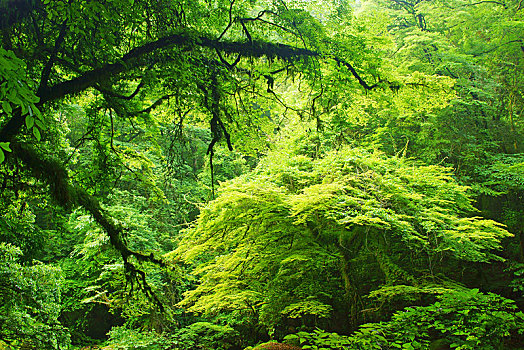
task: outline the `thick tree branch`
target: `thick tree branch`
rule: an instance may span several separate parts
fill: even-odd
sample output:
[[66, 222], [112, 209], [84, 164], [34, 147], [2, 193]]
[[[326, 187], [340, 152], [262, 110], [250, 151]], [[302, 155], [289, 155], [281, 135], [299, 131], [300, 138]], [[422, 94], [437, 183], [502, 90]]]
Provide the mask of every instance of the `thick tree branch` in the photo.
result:
[[80, 187], [72, 185], [68, 177], [67, 171], [61, 163], [53, 159], [44, 157], [29, 146], [18, 143], [11, 143], [12, 156], [16, 157], [22, 161], [24, 165], [28, 167], [35, 177], [43, 181], [49, 185], [52, 198], [65, 208], [71, 208], [75, 206], [80, 206], [90, 213], [97, 223], [102, 227], [109, 237], [111, 245], [121, 254], [128, 275], [143, 287], [146, 293], [158, 301], [152, 290], [145, 280], [145, 276], [129, 259], [133, 257], [139, 262], [149, 262], [165, 268], [167, 263], [155, 257], [152, 253], [148, 255], [130, 250], [124, 240], [124, 235], [123, 228], [112, 219], [105, 211], [97, 200]]
[[[57, 84], [51, 87], [46, 87], [39, 89], [38, 94], [40, 101], [36, 106], [71, 95], [79, 93], [105, 80], [118, 74], [129, 70], [133, 67], [145, 66], [151, 64], [145, 60], [141, 61], [148, 54], [174, 46], [183, 47], [190, 49], [195, 47], [210, 48], [228, 54], [238, 54], [243, 57], [261, 57], [276, 58], [289, 61], [299, 58], [321, 56], [320, 52], [288, 45], [262, 41], [242, 42], [222, 42], [203, 35], [197, 36], [185, 33], [168, 36], [135, 48], [130, 51], [115, 62], [106, 64], [101, 67], [82, 73], [77, 77]], [[0, 142], [9, 142], [17, 135], [24, 123], [24, 117], [19, 108], [13, 112], [13, 116], [0, 131]], [[351, 65], [345, 61], [335, 57], [336, 62], [345, 66], [366, 90], [374, 89], [377, 84], [371, 86], [367, 84]]]
[[[266, 57], [292, 60], [301, 57], [319, 56], [318, 52], [282, 44], [275, 44], [261, 41], [245, 42], [221, 42], [203, 35], [199, 36], [183, 33], [168, 36], [135, 48], [130, 51], [115, 62], [83, 73], [77, 77], [57, 84], [51, 87], [42, 88], [37, 94], [41, 101], [36, 106], [71, 95], [79, 93], [111, 77], [128, 70], [132, 67], [149, 65], [149, 62], [135, 62], [145, 56], [156, 51], [174, 46], [191, 48], [196, 46], [213, 49], [226, 53], [236, 53], [246, 57]], [[0, 142], [10, 142], [23, 126], [24, 119], [20, 109], [13, 111], [13, 116], [0, 131]]]
[[230, 54], [235, 53], [240, 54], [245, 57], [266, 57], [290, 60], [300, 57], [309, 57], [318, 56], [319, 53], [311, 50], [299, 48], [283, 44], [275, 44], [263, 41], [243, 42], [223, 42], [204, 36], [196, 36], [184, 33], [182, 34], [174, 34], [133, 49], [123, 56], [121, 59], [114, 63], [107, 64], [99, 68], [86, 72], [75, 78], [58, 84], [43, 91], [39, 97], [41, 98], [41, 103], [58, 99], [69, 95], [78, 93], [109, 77], [128, 70], [133, 61], [141, 58], [150, 53], [173, 46], [192, 47], [197, 46], [214, 49]]

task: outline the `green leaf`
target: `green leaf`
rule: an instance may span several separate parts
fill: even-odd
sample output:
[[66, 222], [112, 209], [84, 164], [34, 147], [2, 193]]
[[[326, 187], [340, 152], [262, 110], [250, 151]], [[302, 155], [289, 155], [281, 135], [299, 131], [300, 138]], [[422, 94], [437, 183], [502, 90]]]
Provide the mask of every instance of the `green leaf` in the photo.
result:
[[45, 127], [44, 123], [38, 119], [35, 119], [35, 122], [36, 126], [40, 128], [40, 129], [44, 129]]
[[2, 101], [2, 107], [4, 111], [8, 114], [11, 114], [12, 112], [12, 108], [9, 102], [5, 101]]
[[0, 148], [0, 164], [3, 163], [4, 159], [5, 161], [5, 156], [2, 150]]
[[29, 129], [33, 128], [35, 121], [35, 120], [32, 116], [28, 115], [27, 117], [26, 115], [25, 121], [27, 129]]
[[0, 142], [0, 148], [6, 151], [11, 152], [12, 152], [12, 151], [9, 146], [9, 142]]
[[37, 140], [39, 141], [41, 140], [41, 136], [40, 132], [38, 128], [33, 128], [32, 131], [33, 129], [33, 133]]
[[[38, 118], [42, 120], [42, 115], [39, 109], [33, 104], [31, 104], [31, 108], [34, 113]], [[36, 102], [38, 102], [37, 100]]]

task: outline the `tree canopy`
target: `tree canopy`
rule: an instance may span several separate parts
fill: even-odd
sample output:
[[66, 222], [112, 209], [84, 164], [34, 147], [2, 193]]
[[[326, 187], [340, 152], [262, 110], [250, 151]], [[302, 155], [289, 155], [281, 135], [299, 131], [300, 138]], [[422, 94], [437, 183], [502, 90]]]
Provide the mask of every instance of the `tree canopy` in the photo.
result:
[[[213, 314], [222, 309], [247, 314], [273, 326], [285, 319], [308, 318], [316, 321], [330, 318], [332, 313], [341, 313], [336, 318], [348, 321], [347, 316], [355, 322], [366, 305], [362, 298], [367, 295], [389, 302], [419, 294], [441, 294], [453, 285], [453, 271], [447, 270], [449, 260], [486, 262], [501, 259], [492, 253], [509, 234], [495, 222], [466, 215], [474, 210], [464, 188], [458, 185], [445, 170], [438, 167], [416, 165], [401, 158], [388, 158], [359, 149], [341, 149], [314, 160], [302, 154], [272, 153], [254, 171], [222, 187], [218, 198], [203, 210], [198, 220], [176, 249], [185, 260], [198, 262], [195, 273], [201, 274], [202, 283], [187, 295], [183, 303], [190, 305], [190, 310]], [[378, 272], [377, 281], [370, 282], [367, 269]]]
[[0, 0], [0, 276], [0, 347], [62, 349], [105, 341], [119, 348], [241, 349], [259, 344], [257, 348], [439, 348], [516, 348], [522, 347], [524, 271], [523, 34], [522, 1], [428, 0]]

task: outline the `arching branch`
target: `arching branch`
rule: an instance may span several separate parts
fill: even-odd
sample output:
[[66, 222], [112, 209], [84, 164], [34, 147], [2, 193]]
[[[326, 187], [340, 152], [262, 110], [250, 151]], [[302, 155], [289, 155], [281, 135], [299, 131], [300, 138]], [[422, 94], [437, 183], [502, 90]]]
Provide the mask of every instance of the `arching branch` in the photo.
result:
[[72, 184], [69, 180], [66, 169], [59, 161], [45, 157], [29, 146], [18, 143], [11, 143], [12, 155], [22, 161], [29, 169], [35, 177], [50, 186], [52, 198], [59, 203], [58, 204], [67, 209], [79, 206], [83, 207], [105, 231], [109, 237], [111, 245], [119, 252], [123, 260], [126, 271], [126, 276], [131, 279], [131, 283], [137, 282], [141, 286], [145, 293], [154, 299], [162, 309], [162, 306], [158, 299], [145, 279], [145, 274], [135, 266], [131, 259], [132, 257], [138, 262], [149, 262], [161, 267], [167, 267], [166, 263], [152, 254], [147, 254], [130, 250], [124, 240], [124, 235], [123, 228], [108, 215], [97, 200], [80, 187]]
[[96, 86], [95, 88], [104, 94], [110, 96], [125, 100], [130, 100], [134, 98], [144, 86], [145, 85], [143, 80], [142, 80], [131, 94], [127, 96], [120, 94], [112, 90], [106, 89], [101, 86]]
[[[197, 36], [186, 33], [172, 34], [165, 37], [132, 49], [115, 62], [106, 64], [101, 67], [82, 73], [78, 76], [69, 80], [61, 82], [53, 86], [44, 88], [38, 91], [39, 102], [37, 106], [41, 106], [42, 104], [82, 92], [89, 88], [93, 87], [102, 81], [134, 68], [146, 66], [150, 64], [145, 58], [151, 53], [174, 46], [182, 47], [190, 50], [196, 47], [208, 48], [228, 54], [237, 54], [241, 57], [260, 57], [277, 58], [287, 61], [291, 61], [301, 58], [322, 56], [320, 52], [288, 45], [256, 40], [249, 42], [223, 42], [204, 35]], [[13, 111], [13, 115], [0, 131], [0, 142], [10, 142], [23, 126], [24, 118], [20, 109]], [[373, 89], [376, 85], [369, 86], [349, 63], [341, 59], [334, 57], [334, 61], [347, 67], [352, 74], [367, 91]]]
[[158, 50], [168, 48], [173, 46], [186, 47], [189, 49], [193, 46], [215, 49], [224, 53], [240, 54], [245, 57], [264, 57], [277, 58], [287, 60], [292, 60], [301, 57], [311, 57], [318, 56], [319, 52], [283, 44], [275, 44], [263, 41], [253, 41], [252, 43], [240, 42], [223, 42], [204, 36], [196, 37], [193, 35], [185, 34], [174, 34], [133, 49], [113, 63], [107, 64], [101, 67], [84, 73], [77, 77], [67, 81], [62, 82], [46, 89], [40, 95], [41, 103], [58, 99], [70, 95], [78, 93], [109, 77], [113, 76], [130, 69], [130, 67], [144, 66], [148, 62], [135, 62], [145, 56]]

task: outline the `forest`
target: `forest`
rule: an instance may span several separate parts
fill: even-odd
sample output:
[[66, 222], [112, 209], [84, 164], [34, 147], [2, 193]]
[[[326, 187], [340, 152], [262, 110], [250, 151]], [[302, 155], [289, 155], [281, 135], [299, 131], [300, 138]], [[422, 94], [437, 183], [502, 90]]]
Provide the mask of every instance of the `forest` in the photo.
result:
[[0, 350], [83, 350], [174, 349], [179, 350], [524, 349], [524, 0], [0, 0]]

